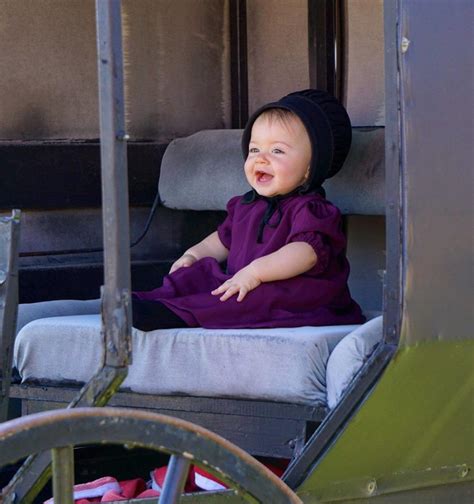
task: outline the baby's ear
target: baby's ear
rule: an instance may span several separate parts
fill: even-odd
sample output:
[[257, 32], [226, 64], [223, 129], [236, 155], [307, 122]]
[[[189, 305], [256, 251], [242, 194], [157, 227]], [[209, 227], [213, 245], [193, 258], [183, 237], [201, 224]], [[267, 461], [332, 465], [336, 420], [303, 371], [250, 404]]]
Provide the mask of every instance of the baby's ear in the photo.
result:
[[308, 179], [310, 175], [311, 166], [309, 164], [308, 166], [304, 176], [304, 181], [305, 183]]

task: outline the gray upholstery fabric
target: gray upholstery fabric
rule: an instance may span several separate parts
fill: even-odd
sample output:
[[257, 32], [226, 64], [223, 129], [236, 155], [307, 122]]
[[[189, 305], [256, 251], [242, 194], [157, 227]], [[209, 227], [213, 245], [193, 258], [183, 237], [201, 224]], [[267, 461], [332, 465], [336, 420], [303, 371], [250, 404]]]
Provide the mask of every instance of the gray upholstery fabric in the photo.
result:
[[385, 154], [384, 131], [383, 127], [375, 129], [353, 129], [353, 139], [351, 149], [345, 164], [338, 174], [324, 183], [327, 199], [334, 203], [340, 209], [343, 214], [374, 215], [385, 215]]
[[18, 333], [25, 325], [34, 320], [44, 318], [74, 315], [99, 314], [101, 309], [101, 302], [99, 298], [94, 300], [57, 300], [32, 303], [26, 303], [18, 305], [18, 312], [16, 333]]
[[250, 188], [244, 176], [243, 167], [244, 162], [240, 145], [242, 130], [206, 130], [194, 134], [188, 137], [175, 139], [168, 145], [162, 160], [159, 182], [159, 192], [162, 203], [167, 207], [175, 209], [208, 210], [221, 210], [226, 208], [226, 204], [231, 197], [247, 192]]
[[346, 217], [347, 255], [350, 266], [349, 286], [352, 297], [357, 301], [366, 315], [369, 310], [382, 310], [383, 288], [383, 273], [386, 267], [385, 217], [381, 216], [368, 216], [352, 215]]
[[383, 339], [383, 316], [378, 316], [360, 326], [340, 341], [331, 354], [328, 360], [326, 373], [327, 389], [327, 400], [328, 406], [332, 409], [337, 405], [347, 387], [372, 353], [377, 345]]
[[[333, 349], [340, 340], [359, 326], [341, 326], [270, 329], [208, 330], [197, 328], [157, 330], [151, 332], [133, 331], [133, 363], [123, 387], [139, 393], [164, 394], [181, 394], [212, 397], [229, 397], [262, 399], [304, 404], [326, 404], [326, 364]], [[38, 319], [28, 324], [18, 333], [15, 344], [15, 364], [24, 382], [31, 379], [60, 381], [71, 380], [82, 382], [88, 380], [99, 367], [103, 356], [99, 314]]]
[[[165, 206], [176, 209], [209, 210], [225, 209], [227, 201], [233, 196], [244, 193], [250, 189], [246, 181], [243, 170], [243, 159], [240, 146], [242, 130], [207, 130], [171, 142], [166, 150], [162, 161], [159, 184], [160, 197]], [[352, 147], [345, 165], [339, 173], [324, 184], [328, 199], [338, 206], [344, 214], [385, 215], [384, 190], [384, 128], [377, 129], [354, 129]]]

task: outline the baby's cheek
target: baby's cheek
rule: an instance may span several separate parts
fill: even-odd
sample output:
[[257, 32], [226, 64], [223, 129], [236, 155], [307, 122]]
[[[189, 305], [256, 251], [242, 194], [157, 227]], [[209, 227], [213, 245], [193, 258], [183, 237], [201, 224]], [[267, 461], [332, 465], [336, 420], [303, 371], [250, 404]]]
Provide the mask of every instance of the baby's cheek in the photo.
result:
[[282, 180], [289, 183], [292, 182], [296, 181], [297, 177], [297, 174], [296, 174], [294, 169], [285, 166], [283, 167], [279, 167], [279, 169], [275, 170], [275, 174]]
[[251, 185], [251, 170], [250, 166], [247, 165], [247, 162], [244, 166], [244, 172], [247, 180]]

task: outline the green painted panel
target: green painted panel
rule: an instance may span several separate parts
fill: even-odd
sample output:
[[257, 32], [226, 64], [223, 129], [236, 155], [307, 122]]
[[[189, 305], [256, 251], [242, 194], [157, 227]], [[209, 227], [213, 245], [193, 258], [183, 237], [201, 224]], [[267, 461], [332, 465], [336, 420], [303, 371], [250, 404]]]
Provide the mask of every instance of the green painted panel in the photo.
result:
[[[185, 504], [239, 504], [247, 502], [245, 499], [231, 491], [217, 491], [215, 492], [209, 492], [190, 494], [185, 495], [181, 497], [180, 503]], [[136, 499], [137, 504], [144, 501], [142, 500]]]
[[463, 341], [445, 341], [424, 343], [399, 350], [371, 395], [357, 412], [323, 459], [306, 480], [298, 489], [298, 493], [307, 503], [360, 497], [429, 486], [447, 482], [473, 480], [474, 457], [474, 340]]

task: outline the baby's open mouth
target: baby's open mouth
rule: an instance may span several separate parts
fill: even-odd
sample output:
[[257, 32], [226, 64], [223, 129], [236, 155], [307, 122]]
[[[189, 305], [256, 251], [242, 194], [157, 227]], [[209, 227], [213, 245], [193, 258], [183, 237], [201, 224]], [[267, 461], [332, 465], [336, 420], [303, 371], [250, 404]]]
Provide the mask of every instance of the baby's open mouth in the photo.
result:
[[270, 181], [273, 177], [274, 176], [270, 174], [262, 171], [257, 171], [256, 173], [256, 177], [258, 182], [266, 182]]

